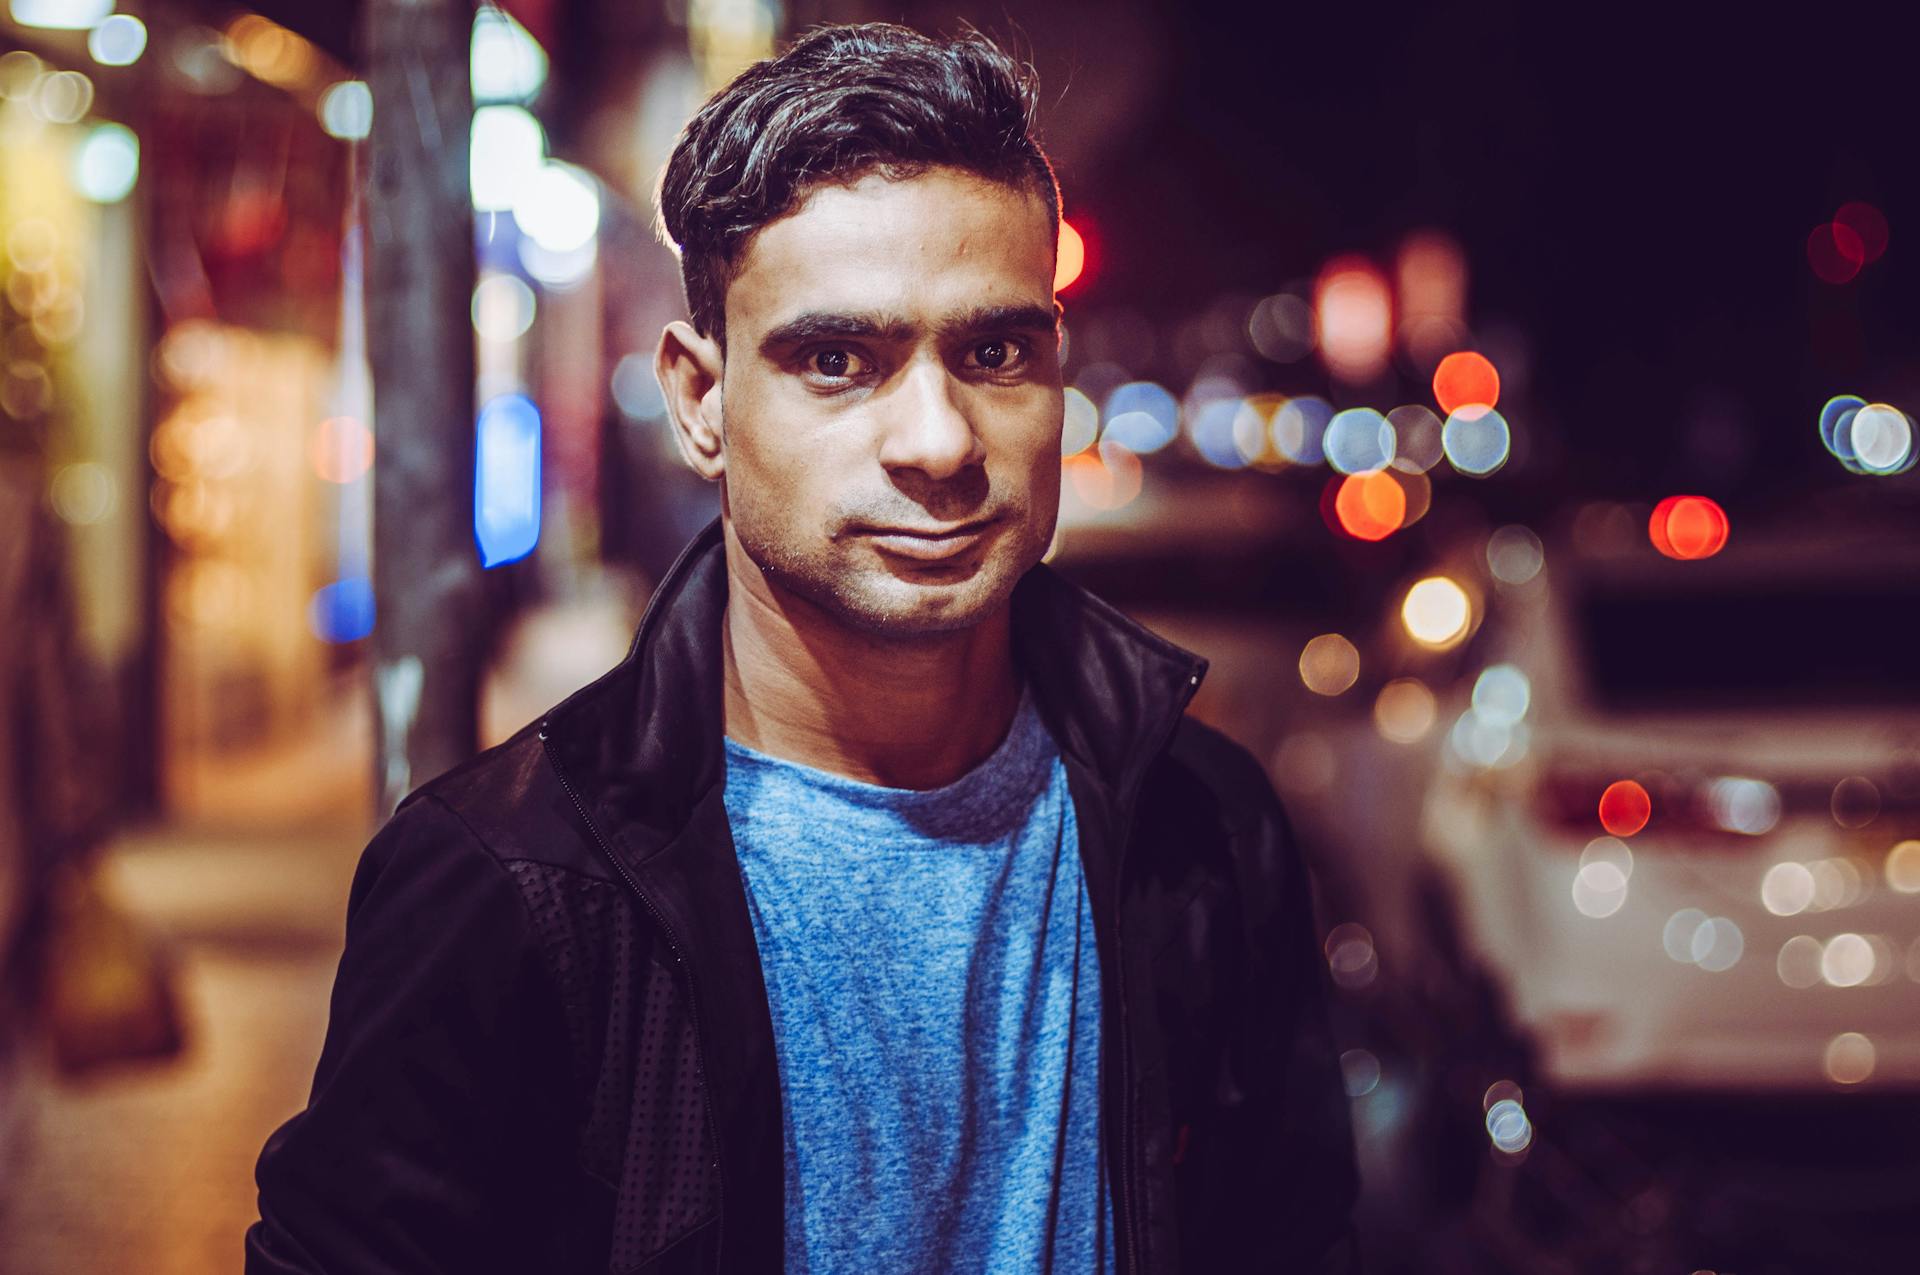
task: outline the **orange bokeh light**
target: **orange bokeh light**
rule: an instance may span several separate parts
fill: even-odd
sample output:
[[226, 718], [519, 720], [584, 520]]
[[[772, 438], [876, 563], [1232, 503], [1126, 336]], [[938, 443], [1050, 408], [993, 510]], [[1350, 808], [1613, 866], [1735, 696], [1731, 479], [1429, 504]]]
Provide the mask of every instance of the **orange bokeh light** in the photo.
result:
[[1474, 405], [1492, 407], [1497, 404], [1500, 386], [1497, 370], [1485, 356], [1473, 351], [1461, 351], [1450, 354], [1441, 360], [1434, 373], [1433, 390], [1444, 415], [1451, 415], [1463, 407]]
[[1390, 471], [1377, 470], [1348, 476], [1339, 480], [1333, 503], [1333, 510], [1340, 530], [1360, 540], [1378, 542], [1403, 526], [1407, 510], [1406, 491]]
[[1086, 265], [1086, 247], [1084, 238], [1074, 226], [1062, 218], [1059, 229], [1055, 279], [1053, 285], [1056, 292], [1063, 291], [1081, 277]]
[[1601, 795], [1598, 810], [1601, 823], [1608, 833], [1617, 837], [1630, 837], [1645, 828], [1651, 817], [1651, 799], [1646, 789], [1635, 780], [1620, 780], [1609, 785]]
[[339, 416], [321, 421], [311, 447], [310, 458], [314, 468], [323, 480], [338, 484], [350, 483], [367, 472], [373, 462], [375, 445], [373, 434], [365, 424], [351, 417]]
[[1669, 496], [1656, 504], [1649, 522], [1649, 537], [1654, 547], [1665, 556], [1681, 560], [1695, 560], [1711, 557], [1723, 549], [1729, 537], [1730, 523], [1722, 507], [1708, 497], [1684, 496]]

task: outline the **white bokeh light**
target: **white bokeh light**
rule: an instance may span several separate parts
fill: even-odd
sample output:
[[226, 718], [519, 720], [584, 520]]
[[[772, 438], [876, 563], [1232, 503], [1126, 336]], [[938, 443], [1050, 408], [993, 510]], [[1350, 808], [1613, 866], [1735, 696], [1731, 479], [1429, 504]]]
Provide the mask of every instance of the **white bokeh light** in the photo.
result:
[[73, 178], [76, 189], [88, 200], [102, 204], [116, 203], [126, 198], [135, 187], [140, 169], [140, 150], [138, 138], [129, 128], [117, 123], [102, 123], [91, 129], [75, 151], [73, 165]]
[[599, 190], [592, 177], [578, 167], [555, 160], [539, 165], [531, 181], [520, 190], [510, 205], [519, 228], [549, 253], [563, 256], [578, 252], [593, 241], [598, 231], [601, 212]]

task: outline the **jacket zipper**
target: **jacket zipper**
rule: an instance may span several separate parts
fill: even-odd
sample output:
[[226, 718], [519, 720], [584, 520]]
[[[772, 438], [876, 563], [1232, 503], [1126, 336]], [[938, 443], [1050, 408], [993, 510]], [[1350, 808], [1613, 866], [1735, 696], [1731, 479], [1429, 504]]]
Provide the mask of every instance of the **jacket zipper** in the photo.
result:
[[[584, 802], [554, 753], [547, 721], [542, 721], [537, 733], [549, 763], [602, 854], [649, 915], [665, 941], [676, 966], [684, 972], [690, 1016], [695, 1032], [695, 1047], [699, 1068], [701, 1093], [709, 1134], [714, 1140], [713, 1165], [721, 1183], [718, 1220], [723, 1223], [725, 1207], [724, 1173], [720, 1159], [720, 1132], [714, 1110], [711, 1088], [704, 1059], [704, 1033], [691, 965], [687, 962], [664, 917], [641, 889], [629, 870], [614, 852], [587, 811]], [[725, 1229], [722, 1224], [716, 1228], [715, 1269], [722, 1269], [718, 1259], [724, 1249]]]
[[[1121, 1080], [1123, 1092], [1122, 1145], [1123, 1186], [1126, 1205], [1127, 1275], [1138, 1275], [1141, 1259], [1141, 1185], [1135, 1152], [1137, 1118], [1135, 1113], [1134, 1088], [1131, 1082], [1132, 1035], [1126, 984], [1126, 971], [1124, 929], [1116, 915], [1115, 955], [1120, 967], [1116, 973], [1116, 985], [1120, 998], [1121, 1038]], [[1123, 836], [1116, 864], [1114, 898], [1120, 900], [1131, 839], [1131, 826], [1138, 799], [1138, 783], [1129, 794], [1118, 828]], [[1147, 755], [1156, 759], [1169, 743], [1200, 680], [1200, 671], [1189, 673], [1188, 688], [1179, 709]]]

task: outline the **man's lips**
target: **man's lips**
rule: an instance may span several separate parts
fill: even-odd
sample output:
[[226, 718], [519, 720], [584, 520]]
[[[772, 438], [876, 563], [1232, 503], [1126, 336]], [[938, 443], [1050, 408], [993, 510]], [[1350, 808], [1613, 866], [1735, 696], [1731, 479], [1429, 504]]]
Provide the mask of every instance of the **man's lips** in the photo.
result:
[[926, 561], [935, 561], [955, 556], [977, 545], [997, 522], [993, 519], [983, 519], [944, 528], [916, 528], [862, 527], [858, 534], [870, 540], [883, 551], [900, 556]]

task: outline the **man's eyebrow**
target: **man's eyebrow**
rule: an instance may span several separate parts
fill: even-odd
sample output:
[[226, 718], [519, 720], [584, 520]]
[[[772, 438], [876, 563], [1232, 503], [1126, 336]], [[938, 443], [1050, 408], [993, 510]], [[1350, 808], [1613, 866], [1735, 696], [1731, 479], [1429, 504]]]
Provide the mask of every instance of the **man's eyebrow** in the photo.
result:
[[981, 334], [1009, 331], [1055, 331], [1057, 322], [1056, 311], [1051, 307], [1028, 303], [980, 307], [959, 316], [941, 322], [940, 327], [943, 334], [948, 336]]
[[896, 341], [911, 339], [916, 330], [913, 324], [897, 317], [825, 312], [806, 312], [774, 327], [763, 336], [759, 349], [764, 353], [773, 353], [785, 348], [813, 341], [834, 338], [860, 338]]

